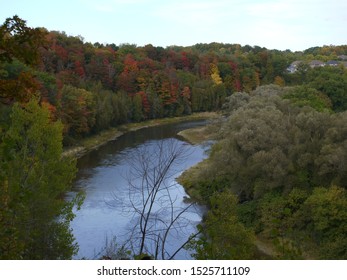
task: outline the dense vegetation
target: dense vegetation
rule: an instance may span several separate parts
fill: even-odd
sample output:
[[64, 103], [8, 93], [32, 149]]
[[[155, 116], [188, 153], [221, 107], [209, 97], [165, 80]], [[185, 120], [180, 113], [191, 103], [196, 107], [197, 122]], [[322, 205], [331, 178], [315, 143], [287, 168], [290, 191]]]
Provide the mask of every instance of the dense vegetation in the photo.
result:
[[[221, 244], [220, 235], [240, 227], [240, 223], [259, 236], [273, 241], [279, 258], [301, 258], [346, 259], [347, 255], [347, 194], [346, 190], [347, 174], [347, 111], [333, 113], [327, 98], [312, 88], [302, 87], [289, 88], [272, 85], [260, 87], [250, 93], [236, 93], [229, 97], [225, 107], [227, 118], [221, 125], [218, 142], [212, 147], [209, 159], [203, 163], [201, 170], [195, 169], [198, 174], [184, 179], [186, 186], [192, 188], [191, 193], [206, 203], [210, 204], [212, 213], [217, 212], [215, 198], [219, 193], [218, 211], [229, 209], [232, 199], [224, 200], [230, 192], [236, 196], [239, 203], [229, 215], [229, 219], [234, 215], [234, 222], [218, 226], [225, 229], [216, 232], [211, 229], [216, 227], [216, 223], [211, 223], [211, 213], [207, 216], [204, 230], [209, 238], [204, 244], [202, 252], [213, 248], [216, 239], [217, 244]], [[245, 235], [240, 239], [249, 240], [249, 232], [238, 229], [239, 235]], [[239, 254], [243, 258], [252, 258], [254, 251], [248, 250], [249, 255]], [[226, 235], [224, 242], [237, 242]]]
[[[199, 44], [189, 47], [174, 46], [165, 48], [148, 45], [142, 47], [126, 44], [119, 46], [86, 43], [81, 36], [75, 37], [42, 28], [29, 28], [23, 20], [15, 16], [6, 20], [0, 29], [0, 258], [70, 258], [77, 248], [69, 228], [69, 221], [73, 218], [72, 208], [76, 201], [64, 203], [63, 196], [75, 173], [74, 160], [61, 157], [62, 145], [72, 145], [79, 139], [123, 123], [165, 117], [185, 115], [201, 111], [219, 110], [224, 105], [227, 121], [221, 125], [220, 139], [213, 149], [204, 174], [198, 182], [191, 182], [204, 202], [215, 207], [205, 222], [206, 239], [198, 242], [197, 258], [246, 258], [251, 256], [254, 231], [273, 238], [290, 254], [297, 256], [308, 243], [301, 240], [308, 239], [313, 256], [323, 258], [346, 258], [346, 146], [347, 72], [345, 66], [310, 68], [307, 63], [314, 59], [328, 61], [347, 54], [347, 46], [329, 46], [312, 48], [302, 52], [281, 51], [235, 44]], [[235, 244], [239, 238], [236, 233], [242, 232], [245, 247], [235, 250], [229, 246], [223, 246], [225, 240], [231, 240], [228, 244]], [[286, 69], [295, 60], [304, 61], [295, 73], [288, 73]], [[218, 230], [212, 228], [220, 218], [225, 220]], [[220, 196], [221, 191], [228, 191], [227, 195]], [[218, 236], [218, 232], [224, 232], [226, 237]], [[259, 87], [271, 84], [278, 86]]]
[[281, 85], [294, 85], [311, 83], [312, 87], [328, 96], [335, 110], [345, 110], [346, 102], [344, 94], [346, 77], [343, 67], [328, 67], [307, 72], [304, 64], [295, 74], [288, 74], [286, 68], [295, 60], [309, 61], [313, 59], [336, 59], [347, 52], [347, 46], [314, 48], [301, 52], [269, 50], [260, 47], [242, 46], [235, 44], [198, 44], [191, 47], [182, 47], [174, 46], [165, 48], [148, 45], [141, 47], [125, 44], [120, 46], [85, 43], [82, 37], [73, 37], [59, 32], [27, 28], [22, 31], [15, 31], [19, 24], [26, 25], [16, 17], [2, 26], [0, 87], [2, 104], [17, 101], [28, 101], [33, 94], [39, 93], [41, 103], [47, 104], [55, 119], [61, 120], [64, 125], [64, 144], [73, 144], [76, 139], [125, 122], [164, 117], [176, 116], [199, 111], [217, 110], [224, 101], [225, 97], [240, 91], [248, 92], [261, 85], [273, 83]]
[[73, 219], [72, 208], [77, 201], [65, 202], [62, 196], [67, 190], [75, 174], [75, 166], [73, 161], [61, 158], [62, 148], [62, 124], [57, 122], [53, 124], [50, 120], [50, 113], [47, 108], [39, 106], [36, 100], [31, 100], [23, 109], [17, 104], [13, 107], [10, 127], [2, 137], [0, 154], [1, 158], [0, 167], [0, 182], [1, 186], [0, 201], [1, 205], [0, 214], [0, 257], [7, 259], [67, 259], [77, 252], [78, 245], [74, 243], [74, 239], [68, 223]]

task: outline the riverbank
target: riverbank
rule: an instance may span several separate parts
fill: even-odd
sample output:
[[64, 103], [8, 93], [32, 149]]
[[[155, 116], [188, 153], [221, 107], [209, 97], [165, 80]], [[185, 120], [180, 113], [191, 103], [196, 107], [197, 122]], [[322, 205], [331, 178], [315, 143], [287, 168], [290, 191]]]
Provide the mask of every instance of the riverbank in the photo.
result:
[[181, 131], [176, 135], [178, 135], [184, 138], [185, 140], [194, 145], [203, 143], [204, 142], [215, 139], [214, 138], [214, 134], [215, 135], [207, 126], [205, 126], [201, 127], [188, 129]]
[[[177, 182], [183, 186], [186, 192], [191, 198], [192, 200], [202, 204], [204, 204], [204, 202], [200, 195], [199, 190], [195, 187], [193, 182], [197, 182], [204, 170], [208, 170], [208, 159], [206, 159], [184, 171], [177, 179], [176, 177]], [[212, 141], [216, 139], [218, 131], [219, 131], [218, 127], [206, 125], [201, 127], [192, 128], [180, 131], [180, 132], [176, 134], [183, 138], [188, 142], [194, 145], [201, 144], [208, 141]]]
[[[201, 178], [203, 173], [209, 170], [209, 161], [210, 160], [206, 159], [202, 161], [186, 170], [176, 179], [179, 184], [183, 186], [190, 199], [200, 204], [206, 203], [201, 196], [199, 188], [195, 184]], [[184, 138], [184, 139], [192, 144], [200, 144], [207, 141], [216, 140], [216, 128], [212, 129], [206, 126], [188, 129], [179, 132], [178, 135]], [[275, 248], [271, 241], [259, 235], [255, 235], [255, 239], [254, 244], [257, 249], [254, 256], [258, 259], [276, 259], [278, 255]]]
[[[128, 194], [135, 194], [136, 190], [128, 186], [139, 182], [135, 179], [136, 174], [130, 173], [141, 169], [137, 164], [134, 157], [150, 157], [146, 163], [156, 167], [146, 177], [151, 178], [157, 174], [159, 169], [164, 167], [155, 166], [157, 160], [163, 162], [171, 155], [183, 150], [184, 154], [178, 156], [177, 164], [171, 171], [181, 173], [187, 168], [194, 165], [205, 158], [205, 147], [199, 145], [193, 146], [177, 137], [177, 132], [184, 129], [200, 126], [206, 124], [206, 118], [181, 121], [181, 117], [177, 122], [161, 125], [162, 123], [151, 123], [151, 127], [141, 129], [143, 125], [131, 125], [124, 134], [115, 141], [109, 142], [100, 148], [89, 153], [78, 161], [78, 172], [73, 183], [73, 191], [84, 193], [85, 199], [79, 210], [75, 212], [76, 216], [71, 225], [76, 241], [80, 247], [80, 252], [73, 258], [78, 259], [84, 258], [88, 259], [95, 258], [97, 252], [104, 255], [103, 249], [106, 245], [105, 237], [112, 241], [117, 236], [117, 243], [121, 246], [128, 241], [129, 229], [133, 228], [132, 221], [124, 215], [135, 210], [132, 206]], [[196, 224], [201, 221], [204, 214], [205, 207], [193, 207], [181, 216], [185, 224], [178, 224], [180, 231], [179, 235], [174, 234], [167, 239], [166, 251], [170, 254], [175, 251], [188, 240], [189, 236], [196, 233]], [[160, 186], [166, 192], [156, 197], [162, 206], [154, 211], [157, 218], [170, 224], [170, 217], [166, 213], [171, 213], [171, 209], [182, 209], [186, 206], [182, 204], [186, 195], [182, 186], [173, 183], [174, 178], [169, 174], [166, 181], [174, 186], [169, 191], [174, 200], [169, 199], [167, 185]], [[174, 259], [191, 259], [190, 252], [183, 249]], [[160, 150], [154, 151], [156, 147], [168, 152], [160, 155]], [[147, 183], [146, 188], [152, 188], [152, 183]], [[157, 159], [155, 154], [162, 158]], [[140, 189], [138, 194], [142, 196]]]
[[[176, 179], [179, 184], [183, 186], [186, 192], [192, 200], [202, 205], [203, 205], [207, 202], [201, 197], [200, 189], [196, 184], [202, 176], [203, 173], [209, 170], [209, 161], [210, 160], [206, 159], [186, 170]], [[257, 249], [255, 253], [255, 259], [276, 259], [279, 254], [277, 253], [272, 241], [260, 236], [256, 234], [253, 236], [255, 237], [254, 244]]]
[[95, 150], [109, 142], [114, 140], [118, 138], [124, 134], [131, 131], [135, 131], [144, 128], [174, 123], [186, 121], [191, 121], [205, 119], [211, 119], [218, 118], [218, 113], [214, 112], [203, 112], [199, 113], [195, 113], [187, 116], [167, 118], [150, 120], [138, 123], [131, 123], [123, 125], [103, 131], [95, 135], [88, 137], [82, 139], [77, 142], [77, 144], [71, 147], [67, 147], [64, 149], [63, 156], [71, 156], [77, 158], [81, 157], [91, 151]]

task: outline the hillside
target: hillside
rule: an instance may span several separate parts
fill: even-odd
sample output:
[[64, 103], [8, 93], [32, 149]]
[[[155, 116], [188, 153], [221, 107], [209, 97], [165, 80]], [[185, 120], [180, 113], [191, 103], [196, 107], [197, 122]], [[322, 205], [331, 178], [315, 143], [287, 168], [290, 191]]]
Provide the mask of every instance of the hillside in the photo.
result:
[[[274, 84], [291, 86], [309, 83], [330, 99], [334, 110], [346, 110], [345, 105], [335, 98], [344, 98], [340, 92], [333, 92], [338, 87], [345, 87], [346, 71], [342, 63], [347, 53], [347, 46], [332, 46], [316, 47], [300, 52], [270, 50], [257, 46], [213, 43], [209, 44], [199, 44], [189, 47], [174, 46], [165, 48], [148, 45], [139, 47], [126, 44], [118, 46], [84, 42], [82, 37], [71, 37], [62, 32], [48, 31], [43, 28], [30, 28], [25, 26], [25, 21], [14, 17], [2, 26], [1, 77], [1, 100], [3, 104], [29, 100], [32, 95], [39, 94], [40, 102], [48, 106], [55, 119], [60, 119], [64, 125], [64, 145], [74, 144], [74, 140], [110, 127], [131, 121], [139, 121], [156, 118], [185, 115], [193, 112], [218, 110], [227, 96], [240, 91], [249, 92], [261, 85]], [[333, 60], [341, 62], [340, 66], [332, 66], [311, 68], [309, 64], [313, 59], [325, 62]], [[287, 70], [295, 60], [303, 62], [294, 74]], [[19, 23], [24, 26], [25, 35], [11, 31]], [[329, 84], [323, 84], [325, 79], [329, 80]]]

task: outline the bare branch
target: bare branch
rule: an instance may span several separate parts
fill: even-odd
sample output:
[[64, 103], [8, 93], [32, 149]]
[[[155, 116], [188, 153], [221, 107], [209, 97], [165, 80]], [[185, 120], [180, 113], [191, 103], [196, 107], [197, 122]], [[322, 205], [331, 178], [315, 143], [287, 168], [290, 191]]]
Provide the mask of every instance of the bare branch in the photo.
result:
[[135, 249], [136, 255], [147, 254], [151, 254], [154, 258], [171, 259], [190, 241], [188, 240], [182, 245], [171, 255], [167, 248], [168, 242], [168, 237], [175, 233], [178, 237], [183, 229], [190, 222], [184, 216], [193, 205], [179, 206], [178, 196], [172, 193], [177, 184], [174, 180], [180, 170], [180, 166], [185, 162], [190, 153], [189, 149], [181, 143], [174, 139], [160, 141], [148, 142], [136, 149], [129, 157], [129, 165], [132, 167], [126, 175], [126, 179], [128, 183], [128, 201], [121, 201], [121, 205], [126, 205], [132, 214], [130, 238], [131, 248]]

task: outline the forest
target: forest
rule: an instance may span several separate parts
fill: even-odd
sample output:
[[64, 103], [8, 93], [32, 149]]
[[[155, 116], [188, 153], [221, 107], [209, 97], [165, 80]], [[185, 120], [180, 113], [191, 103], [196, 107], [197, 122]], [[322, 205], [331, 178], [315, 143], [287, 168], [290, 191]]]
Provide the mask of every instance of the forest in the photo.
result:
[[[67, 203], [63, 198], [76, 173], [76, 159], [61, 156], [64, 147], [72, 146], [81, 139], [122, 124], [166, 117], [189, 115], [195, 112], [216, 111], [223, 113], [223, 119], [212, 127], [218, 136], [208, 159], [191, 174], [185, 178], [185, 185], [195, 198], [211, 208], [201, 228], [204, 235], [190, 245], [196, 249], [196, 259], [256, 259], [254, 240], [261, 237], [274, 243], [277, 250], [276, 258], [302, 258], [347, 259], [347, 197], [346, 193], [347, 171], [346, 165], [347, 145], [347, 70], [345, 61], [347, 45], [315, 47], [299, 52], [272, 50], [257, 46], [216, 43], [166, 47], [106, 44], [85, 42], [82, 36], [69, 36], [63, 32], [28, 27], [23, 19], [13, 16], [0, 25], [0, 259], [70, 259], [78, 248], [68, 224], [73, 218], [72, 208], [83, 202], [81, 196]], [[311, 67], [312, 60], [340, 62], [337, 66]], [[302, 61], [294, 73], [289, 72], [288, 67], [295, 61]], [[216, 223], [224, 219], [226, 223]]]
[[[257, 253], [253, 240], [269, 240], [273, 251], [272, 257], [283, 259], [346, 259], [347, 255], [346, 229], [347, 225], [347, 195], [346, 191], [347, 173], [346, 165], [347, 145], [347, 116], [346, 111], [336, 113], [332, 111], [330, 103], [315, 90], [298, 87], [282, 87], [274, 85], [260, 86], [250, 93], [236, 93], [228, 97], [224, 108], [225, 120], [219, 125], [217, 140], [213, 146], [209, 158], [191, 170], [186, 171], [181, 180], [192, 196], [211, 207], [203, 230], [209, 238], [205, 240], [198, 240], [196, 246], [202, 251], [196, 255], [201, 259], [232, 259], [237, 258], [254, 259]], [[310, 96], [313, 91], [315, 96]]]

